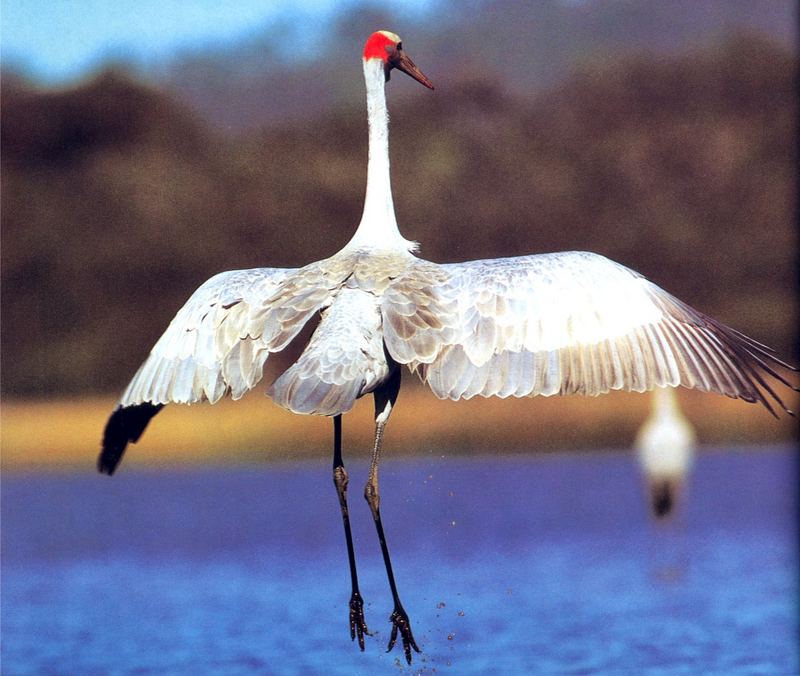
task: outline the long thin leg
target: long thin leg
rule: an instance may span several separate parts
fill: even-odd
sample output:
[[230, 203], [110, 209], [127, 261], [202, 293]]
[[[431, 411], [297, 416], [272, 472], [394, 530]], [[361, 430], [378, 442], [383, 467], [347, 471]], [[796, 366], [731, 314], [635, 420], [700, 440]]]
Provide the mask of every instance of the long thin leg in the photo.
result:
[[394, 603], [394, 609], [389, 618], [392, 625], [392, 629], [387, 651], [391, 651], [396, 642], [399, 630], [407, 663], [412, 664], [411, 649], [420, 652], [412, 633], [408, 616], [401, 603], [397, 590], [379, 509], [380, 499], [378, 484], [378, 468], [380, 452], [380, 448], [385, 422], [379, 415], [376, 424], [375, 442], [373, 452], [368, 481], [365, 487], [365, 497], [370, 507], [378, 535], [390, 587]]
[[350, 609], [349, 617], [351, 640], [355, 640], [357, 635], [361, 651], [365, 650], [364, 635], [369, 635], [365, 620], [363, 610], [363, 600], [359, 591], [356, 565], [346, 494], [349, 478], [343, 463], [341, 449], [341, 442], [342, 426], [341, 415], [336, 415], [334, 419], [334, 439], [333, 478], [339, 499], [346, 540], [350, 570], [352, 591], [349, 605]]

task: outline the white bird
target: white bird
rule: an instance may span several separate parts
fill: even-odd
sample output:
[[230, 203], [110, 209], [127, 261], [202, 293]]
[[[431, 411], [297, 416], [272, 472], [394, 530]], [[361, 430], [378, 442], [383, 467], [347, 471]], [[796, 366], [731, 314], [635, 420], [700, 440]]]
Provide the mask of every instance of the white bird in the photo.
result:
[[696, 439], [693, 427], [683, 414], [678, 403], [674, 388], [656, 388], [653, 392], [651, 413], [638, 432], [635, 445], [640, 465], [646, 481], [652, 511], [655, 517], [661, 519], [671, 514], [682, 491], [686, 475], [692, 464]]
[[358, 584], [346, 501], [347, 475], [341, 457], [341, 415], [349, 411], [359, 397], [372, 393], [375, 401], [375, 441], [365, 496], [375, 521], [394, 603], [389, 651], [400, 633], [407, 662], [417, 646], [396, 588], [379, 511], [378, 468], [382, 436], [399, 391], [402, 366], [416, 373], [440, 398], [458, 399], [476, 396], [597, 395], [613, 390], [645, 391], [657, 387], [685, 386], [763, 404], [774, 413], [770, 398], [786, 409], [766, 379], [770, 376], [791, 387], [775, 366], [791, 368], [764, 346], [685, 305], [637, 273], [599, 255], [582, 252], [553, 253], [440, 265], [414, 256], [417, 245], [401, 236], [395, 217], [390, 182], [385, 84], [393, 67], [403, 71], [427, 87], [434, 87], [404, 52], [399, 36], [384, 30], [369, 36], [363, 52], [369, 127], [368, 175], [363, 215], [352, 239], [335, 255], [298, 269], [263, 268], [220, 273], [203, 284], [180, 310], [128, 386], [106, 426], [98, 469], [112, 475], [129, 442], [137, 442], [149, 420], [167, 403], [216, 402], [227, 394], [236, 400], [258, 383], [269, 355], [283, 350], [313, 317], [320, 320], [301, 355], [267, 390], [276, 403], [296, 413], [334, 416], [334, 479], [341, 505], [351, 571], [350, 632], [362, 648], [367, 629]]

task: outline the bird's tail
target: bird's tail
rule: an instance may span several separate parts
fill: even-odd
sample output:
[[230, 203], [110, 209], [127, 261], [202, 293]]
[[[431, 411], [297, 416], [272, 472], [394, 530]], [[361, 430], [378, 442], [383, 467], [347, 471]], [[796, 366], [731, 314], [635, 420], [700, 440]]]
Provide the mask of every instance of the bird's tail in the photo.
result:
[[305, 367], [306, 363], [301, 361], [291, 367], [278, 378], [269, 389], [267, 393], [275, 403], [295, 413], [321, 415], [338, 415], [350, 411], [361, 392], [364, 382], [363, 378], [359, 377], [337, 383], [328, 381], [310, 369]]
[[112, 475], [121, 460], [129, 442], [137, 442], [151, 419], [163, 408], [163, 404], [154, 404], [146, 402], [131, 406], [119, 407], [112, 413], [105, 427], [102, 443], [102, 449], [97, 462], [98, 471], [105, 474]]
[[322, 312], [320, 322], [298, 360], [274, 382], [267, 392], [277, 404], [296, 413], [322, 415], [340, 415], [350, 410], [358, 397], [375, 389], [389, 374], [389, 367], [381, 336], [381, 318], [375, 296], [359, 289], [344, 288], [340, 291], [331, 305]]

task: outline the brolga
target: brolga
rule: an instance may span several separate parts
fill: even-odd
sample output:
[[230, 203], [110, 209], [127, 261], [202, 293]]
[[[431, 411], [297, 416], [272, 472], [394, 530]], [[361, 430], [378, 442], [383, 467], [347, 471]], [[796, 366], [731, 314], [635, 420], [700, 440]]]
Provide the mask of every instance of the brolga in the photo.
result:
[[402, 237], [396, 221], [391, 191], [385, 87], [394, 68], [433, 90], [433, 85], [407, 55], [397, 34], [380, 30], [369, 37], [363, 51], [369, 130], [368, 173], [363, 215], [353, 237], [336, 255], [297, 269], [261, 268], [220, 273], [203, 283], [178, 312], [124, 392], [105, 429], [98, 470], [113, 475], [129, 442], [137, 442], [151, 418], [167, 403], [216, 402], [228, 394], [236, 400], [259, 383], [268, 355], [284, 350], [308, 322], [318, 322], [299, 357], [269, 386], [267, 392], [277, 404], [296, 413], [329, 416], [333, 418], [333, 477], [342, 513], [352, 586], [349, 607], [350, 634], [363, 650], [367, 626], [359, 588], [347, 501], [348, 476], [342, 457], [342, 417], [362, 395], [372, 394], [375, 407], [374, 447], [364, 494], [376, 527], [393, 601], [389, 651], [400, 637], [407, 662], [419, 648], [398, 592], [381, 517], [378, 470], [384, 432], [397, 399], [403, 370], [408, 367], [440, 398], [458, 399], [476, 396], [597, 395], [614, 390], [638, 391], [680, 386], [714, 392], [786, 410], [775, 385], [792, 386], [780, 369], [792, 369], [767, 347], [698, 312], [628, 268], [590, 252], [563, 252], [438, 265], [413, 255], [419, 245]]
[[658, 519], [665, 519], [673, 513], [684, 486], [686, 476], [692, 464], [696, 439], [694, 429], [681, 410], [673, 388], [656, 388], [652, 394], [652, 411], [638, 432], [635, 444], [639, 462], [645, 481], [652, 514]]

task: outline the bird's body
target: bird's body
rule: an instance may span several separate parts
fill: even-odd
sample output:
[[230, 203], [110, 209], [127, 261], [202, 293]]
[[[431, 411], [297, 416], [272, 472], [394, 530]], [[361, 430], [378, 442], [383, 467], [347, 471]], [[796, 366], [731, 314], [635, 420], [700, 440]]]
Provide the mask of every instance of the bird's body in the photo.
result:
[[334, 417], [334, 479], [342, 508], [353, 587], [350, 605], [351, 637], [357, 634], [361, 648], [366, 630], [358, 587], [346, 499], [347, 477], [341, 457], [341, 418], [361, 395], [374, 393], [376, 433], [370, 477], [364, 492], [377, 527], [395, 605], [390, 649], [399, 631], [408, 662], [416, 646], [396, 589], [380, 517], [377, 472], [382, 435], [398, 393], [403, 366], [415, 372], [441, 398], [459, 399], [475, 396], [596, 395], [613, 390], [645, 391], [657, 387], [680, 385], [762, 403], [772, 412], [770, 398], [785, 408], [765, 377], [790, 385], [774, 368], [787, 366], [762, 345], [688, 307], [632, 270], [591, 252], [565, 252], [439, 265], [415, 256], [416, 245], [401, 236], [395, 217], [389, 173], [388, 120], [384, 88], [391, 68], [398, 68], [432, 89], [432, 85], [406, 55], [397, 35], [380, 30], [367, 40], [363, 59], [369, 126], [368, 179], [362, 219], [351, 241], [334, 256], [298, 269], [267, 268], [220, 273], [201, 286], [179, 312], [130, 383], [106, 427], [98, 469], [112, 475], [129, 442], [138, 440], [150, 418], [168, 403], [215, 402], [227, 394], [236, 399], [259, 383], [268, 355], [285, 349], [308, 323], [320, 319], [301, 355], [267, 390], [275, 402], [294, 412]]
[[640, 429], [635, 443], [641, 464], [647, 474], [656, 477], [682, 477], [691, 465], [696, 438], [693, 427], [682, 413], [676, 400], [673, 389], [659, 388], [652, 393], [652, 411]]

